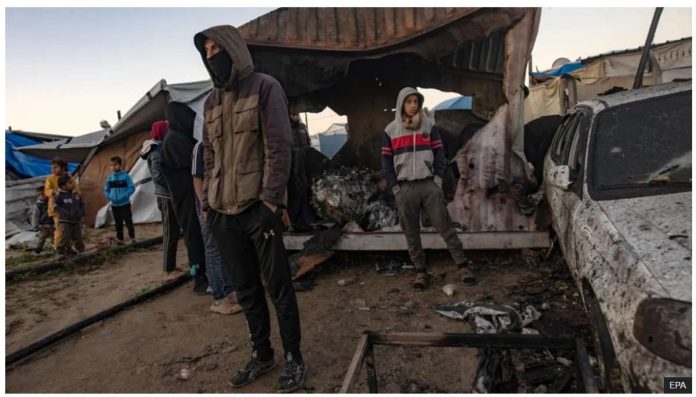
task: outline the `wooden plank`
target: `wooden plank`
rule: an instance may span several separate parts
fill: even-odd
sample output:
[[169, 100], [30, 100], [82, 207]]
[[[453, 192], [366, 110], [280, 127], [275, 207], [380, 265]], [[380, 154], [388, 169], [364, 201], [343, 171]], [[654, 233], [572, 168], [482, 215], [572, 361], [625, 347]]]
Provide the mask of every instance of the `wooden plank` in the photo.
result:
[[[459, 232], [458, 235], [465, 250], [513, 249], [532, 248], [548, 248], [550, 244], [548, 232]], [[350, 232], [344, 234], [332, 248], [332, 250], [345, 251], [402, 251], [408, 249], [405, 237], [402, 232], [366, 232], [360, 233]], [[447, 248], [441, 236], [435, 232], [422, 232], [421, 237], [423, 249], [443, 250]], [[305, 241], [311, 238], [311, 234], [284, 234], [285, 247], [289, 250], [301, 250]]]
[[345, 377], [339, 393], [345, 394], [351, 392], [352, 389], [357, 380], [362, 368], [363, 361], [369, 345], [369, 336], [366, 332], [360, 339], [355, 353]]
[[447, 333], [392, 333], [388, 334], [371, 334], [371, 343], [375, 345], [423, 346], [495, 348], [516, 349], [576, 349], [576, 341], [572, 338], [559, 338], [536, 335], [504, 334]]
[[379, 393], [378, 388], [376, 369], [375, 365], [374, 352], [374, 346], [369, 342], [365, 358], [365, 364], [366, 368], [367, 376], [368, 389], [371, 394], [375, 394]]

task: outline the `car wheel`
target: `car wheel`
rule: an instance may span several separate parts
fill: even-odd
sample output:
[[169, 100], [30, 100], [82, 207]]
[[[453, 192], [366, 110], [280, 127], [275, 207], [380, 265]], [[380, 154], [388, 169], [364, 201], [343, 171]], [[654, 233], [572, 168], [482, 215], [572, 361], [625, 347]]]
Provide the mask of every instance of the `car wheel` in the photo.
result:
[[603, 387], [607, 392], [614, 393], [624, 393], [621, 370], [618, 362], [610, 335], [609, 330], [597, 299], [594, 293], [585, 280], [583, 280], [583, 292], [586, 310], [591, 324], [591, 328], [600, 370]]

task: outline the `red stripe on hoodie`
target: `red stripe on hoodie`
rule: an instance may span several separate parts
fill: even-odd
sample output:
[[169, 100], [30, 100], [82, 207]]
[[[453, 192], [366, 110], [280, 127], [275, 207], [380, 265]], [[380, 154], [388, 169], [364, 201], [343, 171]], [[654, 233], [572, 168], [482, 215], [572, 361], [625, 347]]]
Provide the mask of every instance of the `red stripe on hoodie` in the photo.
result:
[[[401, 148], [414, 146], [414, 135], [408, 135], [391, 139], [393, 150], [397, 150]], [[431, 144], [430, 134], [428, 134], [428, 138], [424, 138], [422, 133], [416, 133], [415, 136], [416, 139], [415, 144], [417, 146], [430, 146]]]

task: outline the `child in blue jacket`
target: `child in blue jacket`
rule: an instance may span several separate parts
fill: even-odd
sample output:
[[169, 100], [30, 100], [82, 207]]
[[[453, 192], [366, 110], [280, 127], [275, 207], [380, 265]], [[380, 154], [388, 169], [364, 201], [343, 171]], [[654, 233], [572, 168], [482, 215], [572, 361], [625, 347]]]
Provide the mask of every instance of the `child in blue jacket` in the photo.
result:
[[131, 242], [135, 242], [135, 235], [130, 202], [130, 197], [135, 191], [134, 183], [128, 173], [122, 170], [122, 159], [117, 156], [110, 158], [110, 168], [113, 174], [108, 177], [104, 186], [105, 196], [110, 202], [115, 225], [118, 243], [123, 244], [124, 235], [123, 234], [123, 224], [126, 224]]

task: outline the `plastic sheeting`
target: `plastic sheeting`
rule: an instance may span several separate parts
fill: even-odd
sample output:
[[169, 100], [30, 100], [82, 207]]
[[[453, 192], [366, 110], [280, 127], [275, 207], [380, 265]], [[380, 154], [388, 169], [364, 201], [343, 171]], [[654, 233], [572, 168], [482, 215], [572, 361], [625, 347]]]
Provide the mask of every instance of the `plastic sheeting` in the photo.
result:
[[[113, 128], [113, 134], [99, 146], [86, 168], [85, 173], [97, 175], [102, 184], [105, 177], [104, 172], [96, 173], [90, 167], [104, 168], [97, 159], [103, 157], [99, 153], [126, 145], [125, 150], [129, 153], [139, 153], [143, 141], [147, 138], [147, 134], [153, 122], [164, 118], [165, 109], [168, 102], [173, 101], [187, 103], [197, 114], [194, 126], [194, 137], [200, 140], [202, 136], [204, 103], [212, 89], [212, 85], [210, 81], [176, 84], [167, 85], [166, 80], [162, 80], [129, 110], [124, 116]], [[154, 186], [146, 161], [134, 155], [128, 155], [134, 161], [129, 173], [137, 189], [131, 199], [131, 204], [134, 224], [161, 222], [161, 215], [157, 207], [154, 191]], [[87, 208], [87, 219], [94, 218], [94, 227], [98, 228], [113, 222], [109, 204], [93, 209]], [[103, 188], [98, 188], [100, 197], [94, 197], [102, 201]], [[91, 185], [98, 186], [97, 181], [92, 181]], [[128, 160], [125, 165], [130, 166]]]
[[[42, 143], [41, 141], [32, 139], [6, 130], [5, 135], [5, 162], [7, 170], [12, 172], [21, 179], [30, 178], [51, 174], [51, 169], [50, 160], [35, 157], [21, 152], [17, 150], [18, 148]], [[69, 172], [75, 171], [77, 164], [71, 163], [68, 168]]]
[[34, 178], [6, 182], [5, 193], [5, 237], [8, 238], [31, 228], [29, 221], [30, 217], [30, 213], [36, 201], [36, 188], [45, 184], [46, 175]]

